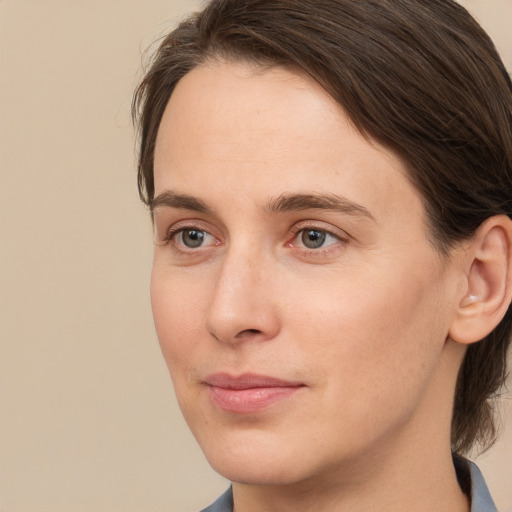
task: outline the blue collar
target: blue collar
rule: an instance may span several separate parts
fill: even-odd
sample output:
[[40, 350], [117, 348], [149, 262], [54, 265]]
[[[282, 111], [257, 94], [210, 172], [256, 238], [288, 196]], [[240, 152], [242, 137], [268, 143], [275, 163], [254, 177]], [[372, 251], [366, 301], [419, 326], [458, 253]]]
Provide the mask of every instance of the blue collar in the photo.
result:
[[486, 484], [482, 474], [476, 464], [455, 454], [453, 458], [459, 484], [464, 492], [471, 497], [471, 512], [498, 512]]

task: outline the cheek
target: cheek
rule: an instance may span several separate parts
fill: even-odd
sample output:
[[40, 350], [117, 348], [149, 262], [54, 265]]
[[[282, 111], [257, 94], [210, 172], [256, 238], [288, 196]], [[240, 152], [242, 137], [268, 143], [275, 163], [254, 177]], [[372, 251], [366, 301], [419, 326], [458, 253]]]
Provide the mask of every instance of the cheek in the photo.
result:
[[199, 332], [204, 323], [204, 316], [201, 312], [200, 297], [192, 284], [184, 286], [167, 271], [161, 269], [159, 265], [154, 265], [151, 277], [151, 301], [155, 327], [162, 352], [172, 375], [182, 367], [188, 365], [194, 354], [194, 347], [200, 340]]
[[[320, 293], [310, 293], [308, 300], [301, 305], [302, 313], [298, 316], [297, 330], [309, 344], [311, 360], [323, 363], [317, 370], [330, 377], [326, 385], [327, 392], [333, 396], [342, 388], [352, 391], [343, 395], [348, 401], [354, 396], [354, 407], [362, 406], [361, 397], [366, 397], [370, 402], [385, 400], [392, 406], [397, 395], [420, 393], [435, 370], [443, 349], [449, 324], [443, 299], [441, 277], [433, 273], [428, 276], [415, 275], [410, 271], [389, 265], [385, 270], [375, 268], [360, 279], [356, 273], [343, 276], [336, 286], [322, 289]], [[418, 382], [418, 387], [414, 390], [403, 384], [408, 382]], [[306, 332], [310, 333], [309, 337], [304, 338]]]

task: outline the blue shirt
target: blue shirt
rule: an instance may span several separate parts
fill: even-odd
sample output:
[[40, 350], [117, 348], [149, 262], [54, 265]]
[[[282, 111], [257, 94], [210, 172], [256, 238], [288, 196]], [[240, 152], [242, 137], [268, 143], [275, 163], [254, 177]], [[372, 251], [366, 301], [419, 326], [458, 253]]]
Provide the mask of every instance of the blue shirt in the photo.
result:
[[[461, 457], [454, 456], [454, 463], [459, 483], [464, 492], [471, 497], [471, 512], [498, 512], [487, 487], [481, 472], [475, 464]], [[232, 488], [229, 488], [226, 492], [219, 497], [213, 504], [200, 512], [233, 512], [233, 499]]]

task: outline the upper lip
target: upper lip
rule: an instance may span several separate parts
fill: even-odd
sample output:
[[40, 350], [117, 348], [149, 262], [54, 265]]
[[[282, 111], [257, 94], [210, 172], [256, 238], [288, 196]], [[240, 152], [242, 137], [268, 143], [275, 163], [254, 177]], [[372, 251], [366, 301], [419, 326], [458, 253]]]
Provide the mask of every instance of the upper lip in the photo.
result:
[[298, 387], [304, 385], [300, 382], [294, 381], [289, 381], [269, 376], [249, 373], [234, 376], [227, 373], [216, 373], [208, 376], [204, 379], [204, 383], [210, 386], [228, 389], [238, 390], [256, 388], [281, 387]]

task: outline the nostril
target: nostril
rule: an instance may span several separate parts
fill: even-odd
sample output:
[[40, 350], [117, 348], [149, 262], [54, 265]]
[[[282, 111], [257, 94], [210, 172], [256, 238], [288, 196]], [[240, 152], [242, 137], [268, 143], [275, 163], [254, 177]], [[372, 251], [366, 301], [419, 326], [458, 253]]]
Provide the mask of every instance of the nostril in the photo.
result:
[[237, 334], [237, 337], [243, 337], [244, 335], [259, 334], [263, 331], [261, 331], [256, 329], [246, 329]]
[[216, 340], [220, 342], [241, 341], [245, 339], [252, 338], [259, 335], [263, 334], [263, 331], [256, 329], [247, 329], [241, 331], [234, 336], [235, 337], [230, 339], [228, 338], [224, 339], [212, 331], [209, 331], [212, 337]]

